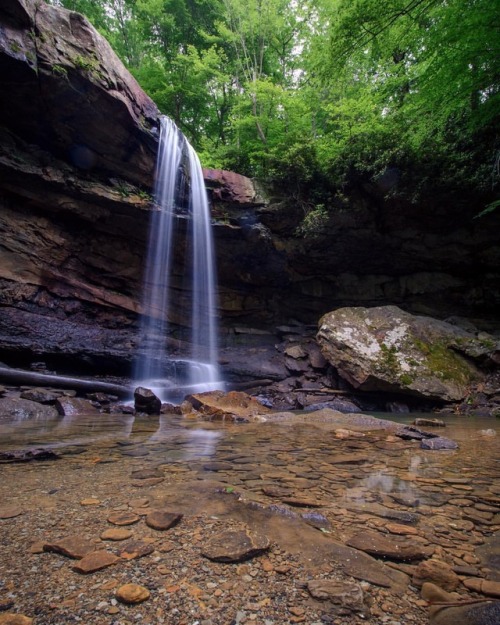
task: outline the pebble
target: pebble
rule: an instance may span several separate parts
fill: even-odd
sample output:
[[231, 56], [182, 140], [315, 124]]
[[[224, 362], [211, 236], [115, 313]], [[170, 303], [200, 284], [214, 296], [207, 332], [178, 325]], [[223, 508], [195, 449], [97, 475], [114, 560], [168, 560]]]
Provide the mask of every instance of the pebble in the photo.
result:
[[121, 586], [116, 592], [116, 598], [121, 602], [127, 604], [135, 604], [140, 603], [146, 600], [150, 597], [150, 591], [143, 586], [132, 583]]
[[146, 516], [146, 524], [153, 529], [159, 530], [160, 531], [167, 530], [179, 523], [183, 516], [184, 515], [162, 510], [157, 510], [152, 512]]
[[14, 518], [24, 513], [21, 507], [15, 506], [2, 506], [0, 509], [0, 519], [7, 519]]

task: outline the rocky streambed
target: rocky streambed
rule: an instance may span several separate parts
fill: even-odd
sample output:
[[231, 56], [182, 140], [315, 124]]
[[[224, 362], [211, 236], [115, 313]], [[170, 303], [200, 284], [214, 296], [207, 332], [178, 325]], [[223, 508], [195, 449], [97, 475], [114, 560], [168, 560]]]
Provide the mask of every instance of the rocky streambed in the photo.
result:
[[[0, 526], [2, 549], [0, 564], [0, 623], [61, 623], [209, 625], [305, 623], [309, 625], [366, 623], [396, 625], [435, 623], [497, 623], [500, 587], [498, 530], [500, 526], [499, 446], [495, 419], [444, 417], [446, 438], [457, 443], [456, 449], [440, 451], [422, 448], [422, 441], [397, 436], [401, 428], [365, 415], [343, 415], [329, 409], [305, 414], [262, 412], [243, 424], [240, 418], [219, 421], [191, 403], [180, 410], [154, 415], [93, 412], [38, 416], [21, 413], [15, 418], [1, 411], [0, 428], [4, 463], [0, 467]], [[16, 463], [11, 453], [18, 449], [51, 450], [52, 459]], [[255, 400], [250, 398], [242, 409], [252, 412]], [[60, 404], [73, 393], [60, 390]], [[6, 388], [10, 401], [19, 391]]]

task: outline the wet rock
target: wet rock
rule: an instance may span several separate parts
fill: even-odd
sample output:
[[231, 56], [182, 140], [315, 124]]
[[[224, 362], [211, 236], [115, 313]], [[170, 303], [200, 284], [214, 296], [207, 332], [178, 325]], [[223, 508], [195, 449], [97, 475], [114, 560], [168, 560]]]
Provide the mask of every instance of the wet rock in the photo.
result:
[[390, 539], [381, 533], [372, 531], [367, 531], [356, 534], [347, 541], [347, 545], [370, 554], [376, 557], [399, 561], [411, 561], [420, 560], [429, 557], [435, 550], [431, 547], [426, 547], [409, 540], [399, 540], [393, 537]]
[[463, 584], [469, 589], [482, 594], [493, 597], [500, 598], [500, 582], [482, 579], [474, 578], [470, 578], [463, 580]]
[[156, 396], [152, 390], [142, 387], [137, 387], [134, 391], [134, 405], [136, 412], [141, 412], [150, 415], [159, 415], [161, 411], [161, 400]]
[[412, 512], [401, 511], [386, 507], [380, 504], [366, 502], [368, 503], [349, 503], [345, 505], [348, 510], [359, 513], [371, 514], [382, 518], [389, 519], [402, 523], [412, 524], [413, 525], [418, 523], [421, 517], [420, 515]]
[[129, 604], [135, 604], [140, 603], [146, 600], [150, 597], [150, 591], [146, 588], [142, 586], [132, 583], [124, 585], [117, 589], [116, 594], [116, 599], [122, 603]]
[[95, 414], [100, 411], [88, 400], [81, 398], [64, 396], [56, 399], [55, 406], [59, 415], [66, 416], [72, 416], [82, 414]]
[[444, 421], [439, 419], [434, 419], [418, 418], [414, 420], [413, 424], [418, 427], [445, 427], [446, 425]]
[[143, 557], [152, 553], [155, 549], [153, 545], [140, 540], [135, 540], [127, 543], [122, 546], [119, 552], [120, 557], [126, 560], [136, 559]]
[[270, 547], [270, 542], [268, 538], [247, 529], [241, 529], [239, 530], [229, 531], [223, 532], [209, 539], [203, 548], [202, 555], [210, 560], [220, 562], [239, 562], [253, 558], [266, 552]]
[[80, 536], [69, 536], [65, 538], [54, 542], [45, 543], [42, 549], [46, 552], [53, 552], [61, 554], [73, 559], [81, 559], [95, 550], [95, 545], [90, 541]]
[[153, 529], [161, 531], [167, 530], [179, 523], [183, 516], [184, 515], [164, 510], [155, 510], [147, 515], [145, 521], [147, 525]]
[[0, 463], [10, 463], [23, 462], [53, 460], [60, 458], [60, 456], [54, 451], [47, 449], [26, 449], [22, 450], [0, 452]]
[[163, 478], [164, 476], [163, 472], [157, 469], [143, 469], [141, 470], [134, 471], [130, 474], [132, 478], [138, 480], [143, 480], [153, 478]]
[[23, 509], [17, 506], [0, 506], [0, 519], [7, 519], [14, 518], [23, 514]]
[[39, 388], [33, 388], [35, 389], [24, 390], [20, 395], [20, 399], [25, 399], [36, 402], [42, 404], [54, 404], [57, 399], [59, 395], [45, 389]]
[[118, 563], [121, 559], [112, 553], [103, 550], [101, 551], [95, 551], [86, 555], [73, 567], [75, 571], [84, 574], [89, 574], [103, 569]]
[[200, 393], [188, 396], [187, 398], [194, 408], [207, 418], [215, 420], [251, 420], [260, 415], [264, 415], [270, 412], [270, 409], [264, 406], [253, 397], [243, 392], [233, 391], [226, 393], [222, 391], [210, 391], [212, 392]]
[[313, 598], [324, 601], [328, 601], [339, 607], [342, 611], [335, 613], [346, 614], [353, 612], [362, 612], [365, 610], [363, 590], [358, 583], [327, 580], [311, 580], [307, 582], [307, 589]]
[[33, 622], [33, 618], [20, 614], [8, 613], [0, 614], [0, 625], [31, 625]]
[[134, 524], [138, 522], [140, 518], [137, 514], [129, 512], [116, 512], [110, 514], [107, 519], [110, 523], [120, 526], [125, 526]]
[[470, 356], [470, 349], [480, 349], [480, 342], [475, 336], [456, 326], [427, 317], [414, 316], [394, 306], [385, 306], [372, 308], [341, 308], [322, 317], [317, 338], [325, 357], [339, 372], [341, 376], [356, 388], [368, 391], [392, 391], [446, 401], [459, 401], [465, 397], [471, 384], [483, 378], [483, 374], [464, 355]]
[[442, 588], [447, 591], [454, 591], [460, 584], [460, 580], [458, 576], [449, 565], [444, 562], [437, 560], [431, 559], [420, 562], [415, 569], [412, 580], [417, 587], [421, 587], [426, 582], [432, 583]]
[[26, 399], [14, 398], [0, 398], [0, 422], [9, 419], [21, 420], [36, 419], [54, 419], [58, 417], [58, 412], [54, 407], [43, 405], [37, 402]]
[[426, 439], [421, 441], [420, 448], [428, 450], [453, 450], [459, 447], [458, 443], [450, 439], [442, 437], [434, 437], [436, 438]]
[[500, 621], [500, 601], [468, 600], [458, 596], [454, 593], [449, 593], [437, 586], [431, 583], [425, 583], [422, 588], [422, 597], [429, 602], [429, 615], [430, 625], [497, 625]]
[[129, 539], [132, 535], [132, 531], [122, 528], [111, 528], [102, 532], [100, 536], [101, 540], [121, 541]]

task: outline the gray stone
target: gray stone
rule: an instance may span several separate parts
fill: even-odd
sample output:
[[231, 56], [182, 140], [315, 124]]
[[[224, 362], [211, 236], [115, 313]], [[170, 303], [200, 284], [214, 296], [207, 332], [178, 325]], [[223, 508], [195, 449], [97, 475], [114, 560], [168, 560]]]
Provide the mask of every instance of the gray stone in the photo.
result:
[[[350, 384], [359, 389], [369, 391], [392, 391], [447, 401], [458, 401], [466, 396], [471, 384], [482, 379], [483, 375], [464, 355], [470, 356], [475, 349], [480, 350], [479, 341], [475, 336], [460, 328], [432, 318], [412, 315], [394, 306], [371, 308], [342, 308], [324, 315], [320, 321], [317, 339], [326, 358]], [[489, 351], [495, 352], [497, 343], [493, 340]], [[480, 347], [484, 352], [484, 341]]]

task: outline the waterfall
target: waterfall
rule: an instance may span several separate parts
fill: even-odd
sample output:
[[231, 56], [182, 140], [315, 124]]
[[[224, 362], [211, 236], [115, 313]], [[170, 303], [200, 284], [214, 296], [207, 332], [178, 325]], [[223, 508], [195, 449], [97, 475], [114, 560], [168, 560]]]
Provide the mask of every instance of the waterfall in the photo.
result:
[[[158, 155], [155, 176], [155, 209], [152, 215], [143, 289], [140, 341], [134, 376], [137, 384], [153, 389], [161, 398], [170, 400], [179, 386], [195, 391], [211, 390], [222, 386], [218, 367], [215, 268], [209, 206], [200, 161], [195, 151], [173, 122], [168, 117], [162, 117]], [[186, 321], [191, 330], [190, 340], [191, 352], [186, 358], [172, 358], [168, 348], [169, 320], [179, 307], [173, 282], [173, 255], [176, 242], [182, 233], [180, 222], [187, 219], [191, 228], [183, 230], [187, 239], [183, 247], [191, 253], [183, 261], [187, 287], [192, 294], [191, 318]], [[183, 213], [183, 192], [188, 194], [188, 214]]]

